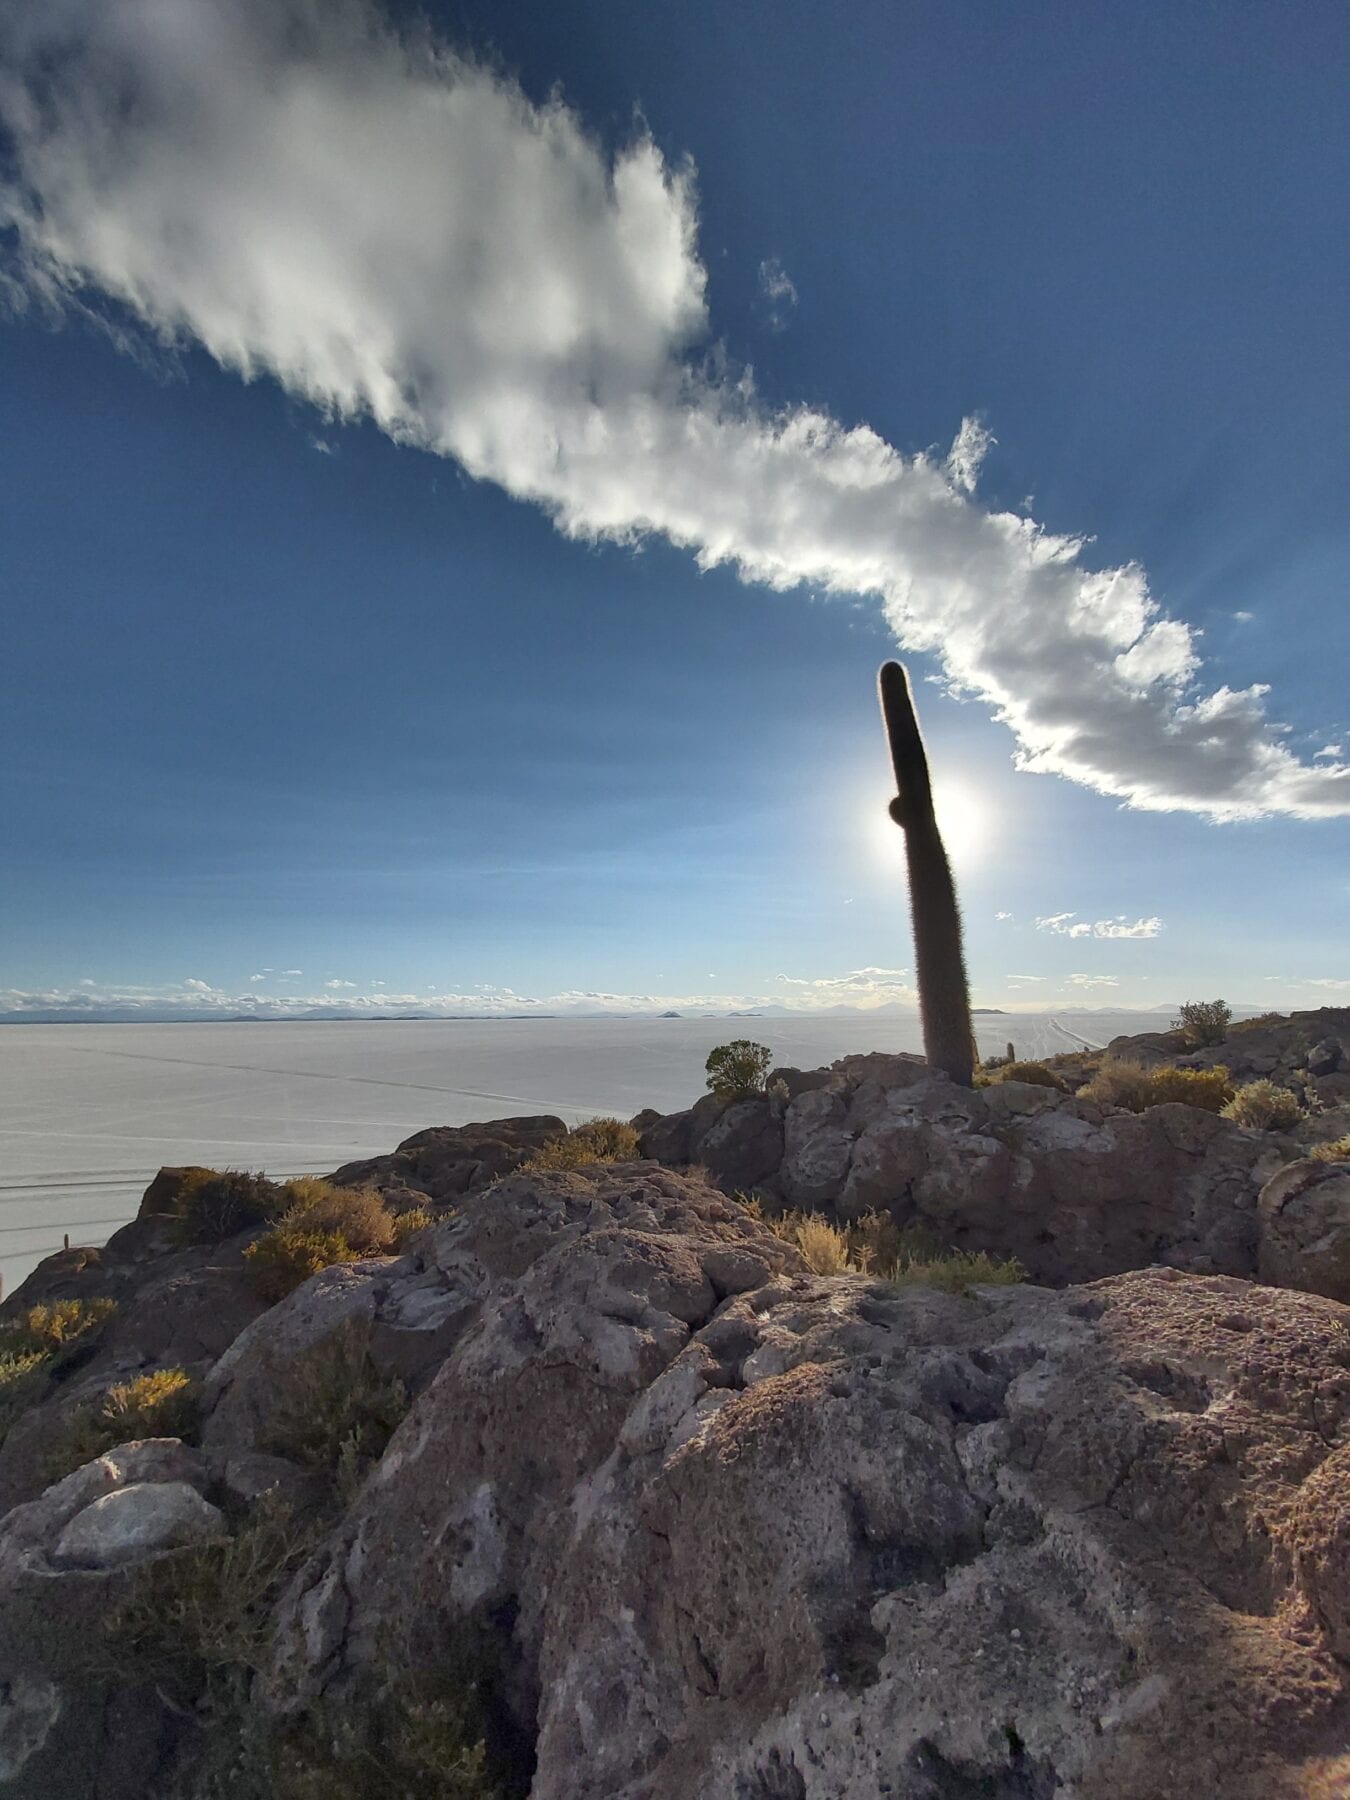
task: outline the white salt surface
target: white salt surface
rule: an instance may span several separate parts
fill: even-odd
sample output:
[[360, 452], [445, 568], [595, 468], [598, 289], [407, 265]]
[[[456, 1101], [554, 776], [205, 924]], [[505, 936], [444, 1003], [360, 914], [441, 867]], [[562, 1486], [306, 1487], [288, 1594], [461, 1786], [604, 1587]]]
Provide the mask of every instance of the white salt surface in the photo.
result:
[[[704, 1089], [704, 1062], [711, 1047], [742, 1035], [768, 1044], [778, 1063], [814, 1068], [850, 1052], [921, 1049], [917, 1015], [852, 1015], [824, 1017], [191, 1023], [151, 1025], [14, 1025], [0, 1028], [0, 1268], [6, 1293], [68, 1233], [73, 1244], [99, 1244], [136, 1213], [140, 1196], [159, 1165], [189, 1163], [264, 1170], [275, 1176], [328, 1171], [344, 1162], [385, 1152], [422, 1127], [551, 1112], [572, 1123], [596, 1114], [628, 1117], [647, 1105], [667, 1112], [690, 1104]], [[1034, 1057], [1157, 1025], [1149, 1016], [1018, 1014], [977, 1017], [977, 1036], [983, 1053], [1001, 1052], [1010, 1037], [1021, 1055]]]

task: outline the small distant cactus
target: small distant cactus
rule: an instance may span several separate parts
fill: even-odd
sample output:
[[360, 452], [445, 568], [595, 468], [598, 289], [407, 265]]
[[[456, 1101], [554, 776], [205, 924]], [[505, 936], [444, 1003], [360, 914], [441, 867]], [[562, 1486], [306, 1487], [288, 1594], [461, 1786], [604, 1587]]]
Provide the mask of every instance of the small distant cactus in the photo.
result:
[[930, 1066], [946, 1073], [958, 1085], [973, 1087], [976, 1058], [960, 918], [954, 880], [934, 812], [929, 771], [906, 671], [894, 661], [883, 664], [879, 677], [880, 698], [898, 790], [889, 807], [891, 817], [905, 832], [917, 981], [925, 1051]]

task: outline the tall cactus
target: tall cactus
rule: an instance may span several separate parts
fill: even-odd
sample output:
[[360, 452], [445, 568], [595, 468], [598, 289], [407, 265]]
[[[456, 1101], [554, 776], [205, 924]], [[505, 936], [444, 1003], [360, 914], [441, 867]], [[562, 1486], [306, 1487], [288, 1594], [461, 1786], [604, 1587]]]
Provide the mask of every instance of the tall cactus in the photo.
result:
[[935, 816], [929, 771], [906, 671], [899, 662], [889, 661], [879, 671], [879, 692], [898, 791], [889, 808], [891, 818], [904, 829], [917, 977], [925, 1053], [931, 1067], [943, 1071], [958, 1085], [973, 1087], [975, 1052], [959, 910], [952, 873]]

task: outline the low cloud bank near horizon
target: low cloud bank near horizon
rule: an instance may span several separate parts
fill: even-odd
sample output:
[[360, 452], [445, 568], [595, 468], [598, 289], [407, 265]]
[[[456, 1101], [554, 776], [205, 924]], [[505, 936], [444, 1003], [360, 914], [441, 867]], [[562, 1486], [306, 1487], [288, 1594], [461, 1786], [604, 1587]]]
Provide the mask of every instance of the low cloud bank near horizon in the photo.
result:
[[368, 417], [393, 439], [453, 458], [469, 473], [541, 506], [568, 537], [631, 543], [653, 533], [768, 587], [876, 597], [902, 648], [936, 657], [951, 690], [980, 699], [1014, 736], [1019, 767], [1058, 775], [1137, 808], [1233, 817], [1350, 815], [1350, 763], [1296, 758], [1266, 715], [1263, 686], [1204, 688], [1194, 631], [1158, 608], [1141, 567], [1084, 568], [1084, 543], [974, 499], [987, 431], [964, 421], [949, 454], [902, 455], [866, 425], [849, 426], [807, 406], [772, 412], [712, 343], [692, 165], [671, 166], [643, 131], [611, 155], [559, 98], [537, 107], [503, 74], [444, 49], [427, 34], [399, 35], [366, 0], [50, 0], [40, 9], [0, 3], [0, 120], [10, 144], [0, 183], [0, 227], [12, 232], [11, 299], [96, 314], [106, 299], [165, 345], [196, 344], [247, 380], [267, 375], [335, 421]]
[[324, 980], [314, 993], [262, 992], [252, 983], [240, 993], [193, 978], [152, 987], [83, 981], [71, 988], [0, 989], [0, 1018], [39, 1013], [94, 1020], [109, 1012], [195, 1018], [266, 1018], [381, 1015], [404, 1011], [432, 1017], [606, 1016], [617, 1013], [649, 1016], [673, 1009], [724, 1014], [761, 1007], [805, 1015], [838, 1008], [863, 1012], [899, 1005], [913, 1010], [918, 994], [902, 970], [868, 968], [811, 979], [781, 974], [761, 992], [681, 994], [621, 993], [604, 990], [571, 989], [536, 997], [491, 983], [476, 984], [463, 993], [431, 988], [392, 993], [384, 981]]
[[[391, 993], [384, 982], [326, 982], [309, 994], [261, 992], [253, 985], [239, 992], [195, 978], [152, 987], [85, 980], [75, 986], [38, 989], [0, 988], [0, 1021], [89, 1022], [145, 1022], [388, 1018], [392, 1017], [498, 1019], [658, 1018], [664, 1013], [725, 1018], [747, 1015], [805, 1018], [830, 1013], [917, 1012], [917, 994], [904, 971], [867, 968], [824, 977], [777, 976], [756, 992], [662, 994], [570, 989], [547, 995], [529, 995], [492, 983], [476, 984], [463, 993], [430, 988]], [[1078, 972], [1048, 977], [1012, 974], [999, 981], [982, 984], [981, 994], [1000, 999], [999, 1012], [1045, 1012], [1093, 1003], [1121, 1011], [1173, 1012], [1177, 1003], [1151, 999], [1116, 1002], [1110, 991], [1123, 985], [1119, 977], [1097, 973]], [[1276, 999], [1286, 1008], [1327, 1006], [1350, 994], [1350, 978], [1302, 979], [1266, 977], [1283, 992], [1259, 1005], [1238, 1001], [1239, 1010], [1262, 1011]], [[1020, 990], [1024, 982], [1037, 985], [1034, 995]]]

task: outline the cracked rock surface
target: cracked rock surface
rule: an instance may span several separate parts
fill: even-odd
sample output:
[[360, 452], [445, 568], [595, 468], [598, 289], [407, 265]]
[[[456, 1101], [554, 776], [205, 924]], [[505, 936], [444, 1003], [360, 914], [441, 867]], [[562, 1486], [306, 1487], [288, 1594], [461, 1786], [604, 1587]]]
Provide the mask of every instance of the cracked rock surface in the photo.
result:
[[[1153, 1800], [1174, 1795], [1274, 1800], [1350, 1794], [1350, 1310], [1327, 1297], [1154, 1266], [1067, 1288], [989, 1287], [960, 1296], [853, 1276], [817, 1277], [758, 1218], [699, 1178], [646, 1163], [508, 1176], [420, 1235], [408, 1254], [326, 1270], [242, 1328], [208, 1375], [202, 1451], [165, 1441], [113, 1451], [0, 1521], [0, 1760], [15, 1793], [113, 1800], [193, 1792], [182, 1729], [150, 1693], [118, 1697], [79, 1684], [77, 1651], [135, 1571], [68, 1566], [59, 1547], [82, 1513], [156, 1483], [165, 1508], [246, 1507], [278, 1474], [265, 1446], [270, 1398], [308, 1348], [359, 1321], [375, 1369], [406, 1381], [411, 1408], [355, 1494], [331, 1500], [317, 1544], [276, 1600], [272, 1657], [250, 1693], [259, 1714], [285, 1718], [321, 1696], [345, 1715], [378, 1680], [393, 1639], [431, 1668], [470, 1632], [489, 1632], [500, 1664], [500, 1700], [533, 1755], [530, 1800]], [[855, 1090], [840, 1122], [815, 1087], [800, 1092], [840, 1130], [895, 1115]], [[90, 1771], [83, 1785], [50, 1786], [55, 1767]]]
[[804, 1273], [752, 1219], [693, 1180], [629, 1165], [601, 1173], [514, 1178], [435, 1233], [424, 1257], [480, 1309], [412, 1410], [359, 1499], [285, 1600], [270, 1705], [353, 1684], [395, 1622], [429, 1645], [467, 1616], [509, 1621], [514, 1703], [538, 1745], [533, 1800], [862, 1800], [984, 1796], [1128, 1800], [1184, 1792], [1242, 1797], [1345, 1792], [1350, 1770], [1346, 1668], [1350, 1499], [1343, 1479], [1350, 1408], [1350, 1316], [1333, 1301], [1155, 1268], [1068, 1290], [990, 1288], [966, 1297]]

